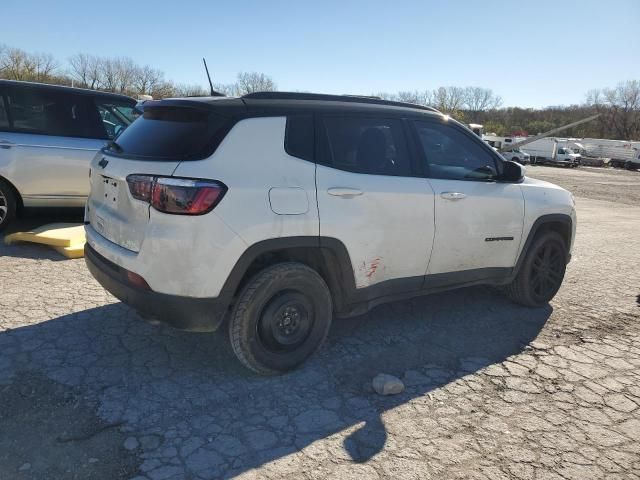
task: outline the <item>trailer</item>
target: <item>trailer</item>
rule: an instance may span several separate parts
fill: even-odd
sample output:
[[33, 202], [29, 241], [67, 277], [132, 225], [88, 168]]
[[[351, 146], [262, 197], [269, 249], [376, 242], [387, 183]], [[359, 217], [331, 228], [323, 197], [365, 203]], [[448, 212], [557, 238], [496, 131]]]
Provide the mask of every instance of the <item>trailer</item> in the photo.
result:
[[636, 169], [640, 168], [640, 142], [636, 142], [615, 140], [585, 138], [583, 142], [585, 146], [586, 156], [609, 159], [608, 165], [613, 167], [631, 169]]

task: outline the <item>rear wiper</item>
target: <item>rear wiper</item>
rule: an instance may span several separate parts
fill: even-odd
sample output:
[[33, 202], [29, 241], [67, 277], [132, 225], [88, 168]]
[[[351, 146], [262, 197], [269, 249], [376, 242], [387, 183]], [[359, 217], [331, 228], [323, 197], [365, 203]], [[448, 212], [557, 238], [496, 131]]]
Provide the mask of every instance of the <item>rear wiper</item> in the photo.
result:
[[119, 153], [121, 153], [123, 152], [123, 148], [114, 140], [108, 141], [107, 148], [112, 149]]

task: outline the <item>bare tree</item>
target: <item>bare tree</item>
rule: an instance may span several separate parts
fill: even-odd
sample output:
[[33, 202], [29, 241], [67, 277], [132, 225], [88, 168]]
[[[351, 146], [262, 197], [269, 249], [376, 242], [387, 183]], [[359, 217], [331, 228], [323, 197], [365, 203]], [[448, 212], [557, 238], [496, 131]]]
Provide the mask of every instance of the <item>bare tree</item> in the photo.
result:
[[105, 58], [100, 60], [99, 64], [100, 76], [100, 84], [102, 89], [112, 92], [116, 92], [119, 84], [119, 69], [116, 59]]
[[242, 72], [238, 74], [234, 93], [237, 95], [242, 95], [254, 92], [267, 91], [276, 91], [276, 84], [269, 76], [263, 73], [253, 72]]
[[137, 68], [133, 81], [134, 90], [139, 94], [150, 94], [164, 83], [164, 74], [160, 70], [154, 69], [147, 65]]
[[431, 94], [429, 91], [425, 91], [421, 92], [417, 90], [413, 91], [399, 91], [396, 97], [398, 101], [415, 104], [422, 105], [427, 105], [431, 103]]
[[91, 58], [88, 54], [78, 53], [68, 58], [69, 68], [69, 73], [74, 81], [81, 86], [91, 88], [95, 88], [95, 85], [90, 87], [90, 66]]
[[131, 58], [125, 57], [115, 59], [115, 63], [117, 82], [117, 91], [121, 93], [134, 93], [134, 84], [139, 67], [135, 64]]
[[28, 75], [29, 66], [28, 55], [25, 51], [15, 48], [6, 48], [3, 55], [0, 58], [0, 70], [5, 78], [13, 80], [29, 80]]
[[206, 96], [210, 95], [210, 91], [199, 85], [178, 84], [174, 86], [174, 91], [171, 96], [180, 97], [185, 97]]
[[492, 90], [488, 88], [476, 87], [466, 87], [464, 90], [464, 108], [473, 113], [499, 108], [502, 103], [502, 98], [499, 96], [494, 94]]
[[632, 80], [620, 83], [614, 88], [606, 88], [599, 90], [593, 90], [588, 93], [587, 98], [587, 103], [593, 107], [600, 114], [599, 121], [602, 127], [608, 129], [619, 139], [628, 140], [640, 138], [640, 81], [636, 80]]
[[432, 91], [431, 104], [441, 111], [450, 113], [459, 111], [464, 107], [465, 91], [463, 87], [457, 87], [452, 86], [448, 87], [440, 87]]

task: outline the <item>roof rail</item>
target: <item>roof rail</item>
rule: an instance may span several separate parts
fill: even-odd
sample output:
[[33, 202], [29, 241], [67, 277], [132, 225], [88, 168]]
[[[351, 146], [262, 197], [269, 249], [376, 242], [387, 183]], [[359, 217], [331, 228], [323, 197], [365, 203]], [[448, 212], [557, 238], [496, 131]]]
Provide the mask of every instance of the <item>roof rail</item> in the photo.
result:
[[373, 96], [343, 95], [322, 94], [299, 92], [253, 92], [242, 96], [241, 98], [246, 99], [277, 100], [307, 100], [330, 101], [371, 104], [394, 106], [417, 109], [440, 113], [437, 109], [429, 106], [383, 99]]

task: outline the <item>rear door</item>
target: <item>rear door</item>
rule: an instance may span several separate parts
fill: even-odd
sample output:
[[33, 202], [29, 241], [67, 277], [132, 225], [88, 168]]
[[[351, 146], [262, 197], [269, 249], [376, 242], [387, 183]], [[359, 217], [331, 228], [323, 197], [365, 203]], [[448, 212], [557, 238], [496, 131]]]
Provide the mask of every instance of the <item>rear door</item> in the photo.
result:
[[519, 184], [497, 182], [500, 159], [472, 133], [460, 126], [442, 119], [425, 119], [412, 122], [417, 139], [421, 149], [424, 172], [435, 193], [435, 219], [436, 231], [431, 258], [427, 275], [456, 272], [468, 272], [471, 276], [451, 276], [452, 283], [476, 280], [501, 273], [500, 269], [514, 267], [522, 234], [524, 211], [524, 199]]
[[403, 119], [361, 115], [340, 116], [327, 115], [318, 117], [318, 140], [317, 192], [321, 237], [334, 237], [344, 243], [351, 261], [357, 288], [379, 286], [379, 295], [415, 290], [421, 287], [431, 250], [434, 233], [434, 196], [428, 180], [414, 176], [406, 128]]
[[82, 206], [88, 194], [89, 188], [88, 174], [90, 162], [96, 152], [106, 141], [106, 135], [90, 97], [70, 93], [60, 90], [28, 87], [12, 86], [6, 89], [5, 98], [10, 127], [0, 135], [3, 150], [11, 150], [11, 178], [28, 206], [45, 206], [53, 204], [63, 206]]

